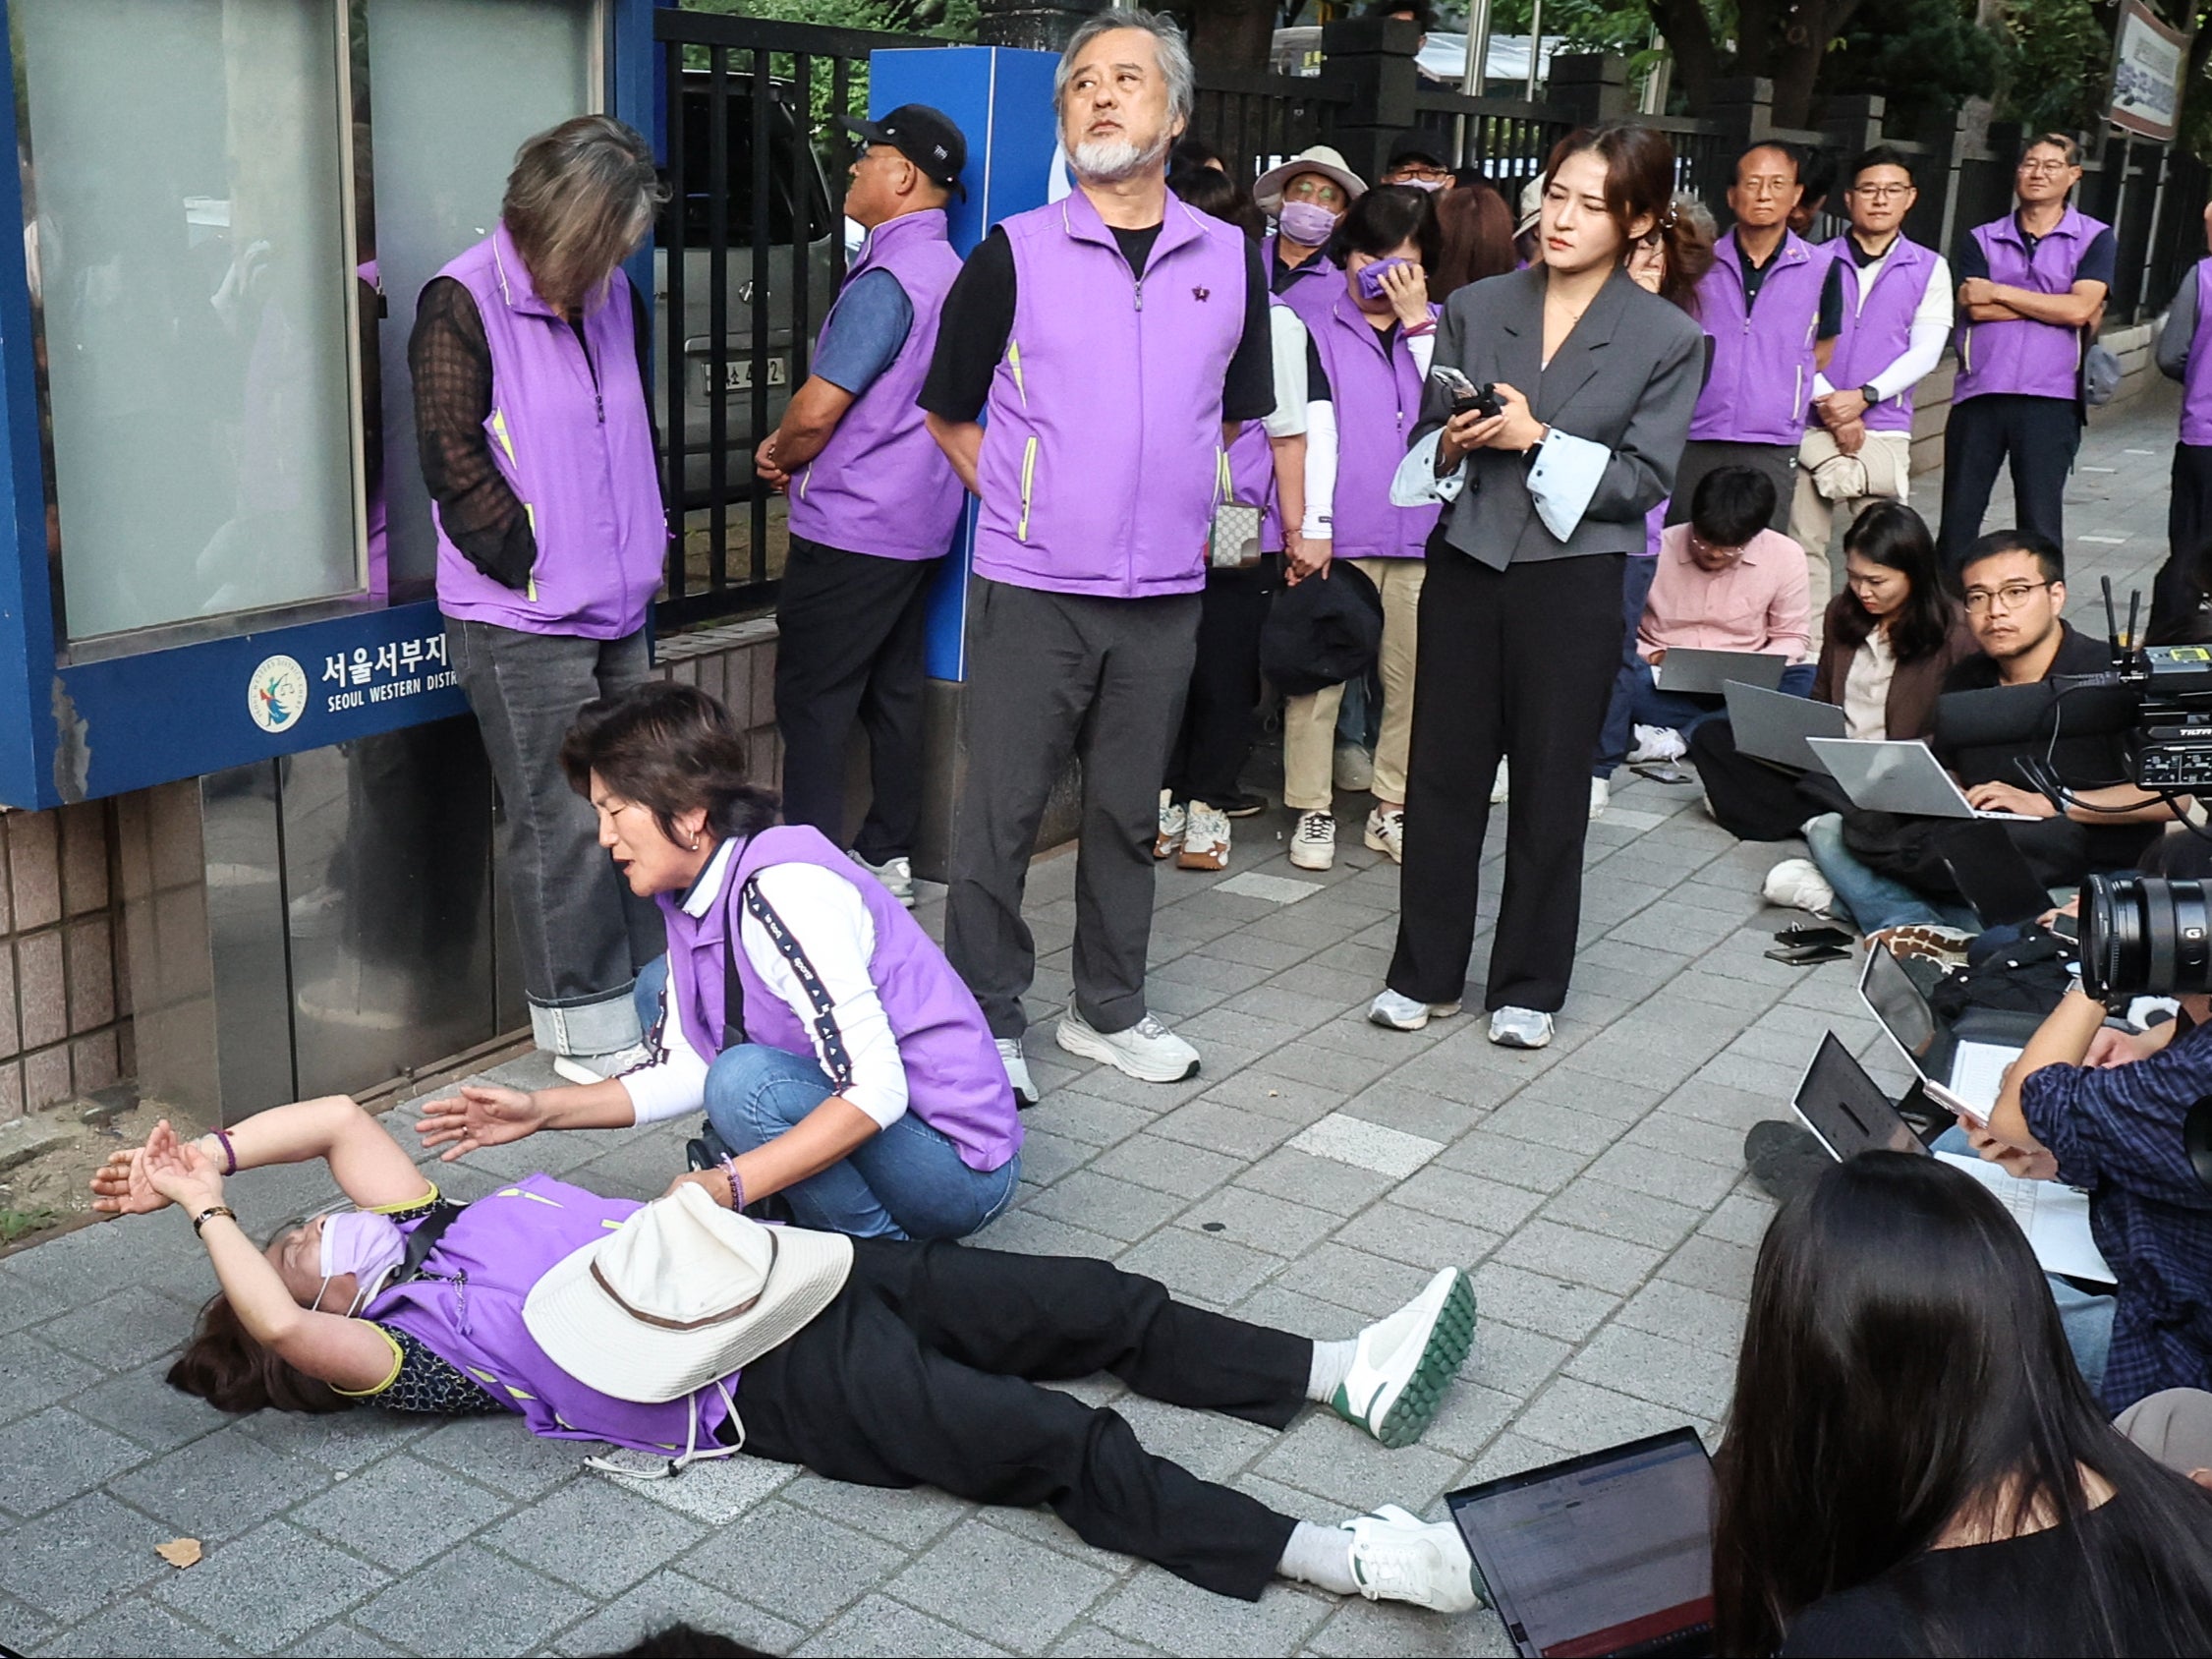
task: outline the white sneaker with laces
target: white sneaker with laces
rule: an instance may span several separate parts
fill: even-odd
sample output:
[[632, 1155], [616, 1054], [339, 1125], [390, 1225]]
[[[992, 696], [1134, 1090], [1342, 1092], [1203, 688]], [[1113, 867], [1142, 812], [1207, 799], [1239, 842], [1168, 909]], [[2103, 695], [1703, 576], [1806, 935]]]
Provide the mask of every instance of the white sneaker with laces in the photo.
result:
[[1489, 1032], [1489, 1041], [1498, 1046], [1534, 1050], [1547, 1047], [1554, 1037], [1554, 1017], [1548, 1012], [1507, 1005], [1493, 1011]]
[[1092, 1028], [1071, 1005], [1056, 1024], [1054, 1037], [1064, 1051], [1106, 1063], [1137, 1080], [1161, 1083], [1178, 1082], [1196, 1074], [1200, 1067], [1200, 1055], [1190, 1044], [1172, 1034], [1149, 1011], [1133, 1026], [1114, 1033], [1102, 1033]]
[[871, 862], [856, 852], [847, 855], [859, 866], [875, 877], [894, 898], [911, 910], [917, 901], [910, 858], [903, 855], [891, 857], [879, 865]]
[[1378, 806], [1370, 814], [1366, 822], [1363, 839], [1367, 848], [1385, 853], [1394, 862], [1402, 863], [1405, 813], [1402, 808], [1388, 809]]
[[1427, 1003], [1386, 988], [1371, 1003], [1368, 1017], [1371, 1023], [1402, 1031], [1415, 1031], [1423, 1028], [1432, 1017], [1446, 1017], [1459, 1012], [1462, 1004], [1457, 1001], [1442, 1003]]
[[1666, 763], [1681, 759], [1686, 753], [1686, 744], [1679, 732], [1672, 728], [1638, 724], [1633, 727], [1634, 744], [1627, 761], [1640, 764]]
[[1175, 856], [1181, 848], [1187, 830], [1187, 815], [1184, 807], [1173, 802], [1170, 792], [1163, 788], [1160, 795], [1158, 826], [1153, 853], [1156, 860], [1163, 860]]
[[1359, 1333], [1350, 1369], [1329, 1402], [1334, 1411], [1392, 1450], [1413, 1444], [1436, 1416], [1446, 1390], [1472, 1345], [1477, 1314], [1474, 1292], [1464, 1272], [1454, 1267], [1440, 1270], [1415, 1299]]
[[1030, 1073], [1021, 1040], [1017, 1038], [996, 1038], [994, 1046], [1005, 1069], [1020, 1110], [1035, 1107], [1041, 1097]]
[[1489, 799], [1492, 805], [1505, 804], [1509, 797], [1508, 762], [1501, 760], [1495, 774]]
[[1371, 787], [1373, 779], [1373, 756], [1365, 747], [1347, 743], [1336, 743], [1333, 755], [1333, 783], [1336, 789], [1349, 792], [1363, 791]]
[[1288, 850], [1289, 861], [1295, 867], [1315, 871], [1327, 871], [1333, 867], [1335, 847], [1335, 821], [1330, 811], [1301, 811]]
[[582, 1086], [596, 1084], [650, 1063], [653, 1056], [643, 1042], [609, 1054], [586, 1056], [554, 1055], [551, 1061], [552, 1069], [567, 1082]]
[[1230, 823], [1225, 814], [1206, 803], [1194, 800], [1188, 808], [1186, 831], [1177, 860], [1178, 867], [1187, 870], [1217, 872], [1227, 868], [1231, 846]]
[[1484, 1604], [1471, 1556], [1455, 1522], [1427, 1523], [1398, 1506], [1389, 1505], [1340, 1524], [1352, 1534], [1351, 1571], [1360, 1594], [1369, 1601], [1394, 1600], [1445, 1614], [1464, 1613]]
[[1762, 896], [1770, 903], [1786, 908], [1803, 909], [1817, 915], [1829, 915], [1836, 901], [1834, 889], [1810, 859], [1795, 858], [1780, 861], [1768, 873], [1762, 885]]
[[1591, 780], [1588, 818], [1594, 822], [1602, 818], [1610, 804], [1610, 781], [1605, 777], [1593, 776]]

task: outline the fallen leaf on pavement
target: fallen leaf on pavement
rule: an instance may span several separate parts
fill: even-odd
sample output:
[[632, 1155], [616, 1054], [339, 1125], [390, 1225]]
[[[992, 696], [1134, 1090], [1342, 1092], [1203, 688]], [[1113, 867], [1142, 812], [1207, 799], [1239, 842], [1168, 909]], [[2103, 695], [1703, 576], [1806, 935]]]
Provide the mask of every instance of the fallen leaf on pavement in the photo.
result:
[[199, 1540], [189, 1537], [181, 1537], [156, 1546], [156, 1553], [177, 1569], [187, 1569], [197, 1564], [202, 1559], [203, 1551]]

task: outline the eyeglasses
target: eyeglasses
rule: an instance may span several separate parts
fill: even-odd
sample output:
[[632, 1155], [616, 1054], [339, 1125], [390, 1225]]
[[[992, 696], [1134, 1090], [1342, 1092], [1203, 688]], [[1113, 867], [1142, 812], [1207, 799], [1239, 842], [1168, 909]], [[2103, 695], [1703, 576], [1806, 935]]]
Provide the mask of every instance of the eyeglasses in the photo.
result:
[[1333, 208], [1343, 200], [1343, 194], [1334, 183], [1312, 175], [1304, 175], [1290, 182], [1283, 190], [1283, 198], [1288, 200], [1302, 200]]
[[1397, 175], [1406, 179], [1435, 180], [1449, 180], [1452, 176], [1451, 171], [1445, 167], [1418, 161], [1404, 161], [1391, 170]]
[[1740, 182], [1737, 188], [1747, 196], [1754, 198], [1778, 197], [1789, 191], [1799, 188], [1799, 181], [1778, 177], [1755, 177]]
[[2010, 612], [2017, 609], [2026, 602], [2031, 593], [2054, 586], [2050, 581], [2032, 583], [2012, 583], [1995, 590], [1977, 588], [1967, 589], [1963, 596], [1965, 608], [1969, 614], [1977, 614], [1994, 609]]
[[2022, 161], [2016, 170], [2022, 175], [2055, 175], [2070, 170], [2073, 164], [2061, 160]]
[[1909, 185], [1891, 184], [1879, 186], [1850, 186], [1850, 194], [1871, 203], [1881, 203], [1909, 195], [1916, 187]]

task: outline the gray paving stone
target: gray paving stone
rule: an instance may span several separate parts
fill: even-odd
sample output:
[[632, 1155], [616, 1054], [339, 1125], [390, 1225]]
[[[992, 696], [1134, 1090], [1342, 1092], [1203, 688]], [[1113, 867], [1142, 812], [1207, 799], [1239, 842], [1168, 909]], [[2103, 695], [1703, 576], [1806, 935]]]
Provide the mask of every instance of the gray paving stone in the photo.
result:
[[1096, 1155], [1089, 1168], [1099, 1174], [1132, 1182], [1190, 1201], [1220, 1185], [1243, 1167], [1241, 1159], [1145, 1131]]
[[961, 1527], [933, 1546], [887, 1585], [889, 1596], [1016, 1652], [1036, 1652], [1049, 1643], [1114, 1584], [1114, 1577], [1037, 1544], [979, 1527]]
[[1085, 1621], [1072, 1626], [1049, 1651], [1055, 1656], [1065, 1655], [1072, 1659], [1148, 1659], [1161, 1651], [1129, 1639]]
[[1714, 1419], [1726, 1414], [1732, 1392], [1734, 1366], [1728, 1356], [1668, 1336], [1615, 1323], [1599, 1333], [1566, 1367], [1568, 1376], [1681, 1411], [1694, 1419]]
[[1236, 1108], [1207, 1097], [1203, 1097], [1158, 1118], [1152, 1134], [1231, 1157], [1239, 1166], [1270, 1151], [1298, 1131], [1299, 1124], [1281, 1117]]
[[1599, 1450], [1634, 1438], [1693, 1423], [1693, 1414], [1607, 1390], [1569, 1376], [1555, 1379], [1515, 1421], [1516, 1431], [1562, 1449], [1570, 1455]]
[[577, 1656], [620, 1653], [646, 1637], [678, 1623], [743, 1642], [767, 1653], [793, 1653], [808, 1634], [802, 1628], [747, 1604], [719, 1588], [673, 1572], [657, 1573], [565, 1631], [552, 1645], [555, 1652]]
[[1657, 1279], [1641, 1287], [1619, 1310], [1616, 1323], [1687, 1343], [1703, 1351], [1733, 1356], [1740, 1341], [1747, 1312], [1745, 1302], [1665, 1279]]
[[1324, 1598], [1277, 1583], [1266, 1590], [1257, 1604], [1248, 1604], [1212, 1594], [1157, 1569], [1149, 1569], [1115, 1594], [1092, 1616], [1095, 1622], [1117, 1633], [1172, 1654], [1274, 1655], [1291, 1652], [1331, 1610]]
[[979, 1242], [995, 1249], [1032, 1254], [1075, 1255], [1109, 1259], [1123, 1246], [1120, 1240], [1048, 1217], [1033, 1205], [1016, 1205], [993, 1222]]
[[1296, 1127], [1307, 1125], [1340, 1107], [1341, 1092], [1322, 1086], [1309, 1079], [1289, 1077], [1256, 1066], [1216, 1082], [1202, 1099], [1247, 1110], [1263, 1116], [1280, 1118]]
[[386, 1583], [389, 1575], [281, 1521], [272, 1521], [238, 1539], [214, 1549], [194, 1569], [167, 1576], [155, 1591], [156, 1599], [249, 1652], [268, 1652], [340, 1614]]
[[1560, 1339], [1486, 1317], [1479, 1323], [1468, 1365], [1462, 1368], [1461, 1377], [1524, 1402], [1532, 1398], [1545, 1379], [1555, 1373], [1570, 1354], [1570, 1345]]
[[265, 1518], [330, 1486], [332, 1474], [312, 1460], [276, 1453], [234, 1426], [189, 1444], [109, 1482], [112, 1491], [177, 1529], [210, 1544], [242, 1534]]
[[68, 1312], [71, 1304], [36, 1280], [19, 1271], [10, 1271], [13, 1260], [28, 1259], [28, 1251], [22, 1257], [0, 1261], [0, 1338], [39, 1324]]
[[1742, 1168], [1725, 1169], [1654, 1147], [1620, 1145], [1599, 1156], [1589, 1168], [1589, 1175], [1616, 1185], [1703, 1209], [1714, 1207], [1739, 1179]]
[[531, 1436], [517, 1419], [502, 1415], [454, 1419], [412, 1446], [414, 1455], [457, 1471], [513, 1498], [534, 1499], [580, 1474], [583, 1458], [599, 1449], [589, 1443], [542, 1440]]
[[1477, 1364], [1471, 1357], [1460, 1377], [1447, 1392], [1441, 1409], [1421, 1436], [1420, 1445], [1461, 1459], [1471, 1458], [1490, 1443], [1520, 1408], [1521, 1400], [1469, 1380]]
[[1538, 1212], [1541, 1219], [1665, 1250], [1676, 1246], [1704, 1221], [1703, 1210], [1627, 1189], [1592, 1177], [1570, 1183]]
[[1254, 1163], [1234, 1184], [1347, 1217], [1372, 1202], [1394, 1186], [1391, 1176], [1284, 1147]]
[[158, 1656], [176, 1656], [180, 1659], [217, 1659], [244, 1652], [149, 1599], [136, 1598], [118, 1604], [47, 1640], [37, 1651], [61, 1659], [110, 1659], [117, 1655], [135, 1655], [154, 1659]]
[[42, 1644], [53, 1637], [59, 1629], [53, 1620], [11, 1597], [0, 1593], [0, 1641], [18, 1652], [36, 1652], [42, 1650]]
[[601, 1599], [610, 1599], [650, 1573], [668, 1565], [706, 1535], [706, 1529], [608, 1478], [577, 1479], [481, 1535], [479, 1541]]
[[91, 1491], [50, 1511], [10, 1537], [0, 1552], [0, 1589], [59, 1624], [71, 1624], [173, 1571], [154, 1553], [154, 1546], [174, 1535], [172, 1530], [101, 1493]]
[[1543, 1333], [1570, 1344], [1584, 1340], [1616, 1307], [1618, 1298], [1611, 1292], [1584, 1285], [1570, 1284], [1536, 1271], [1494, 1258], [1473, 1271], [1473, 1286], [1481, 1318]]
[[890, 1497], [881, 1490], [829, 1480], [811, 1473], [801, 1473], [779, 1490], [781, 1498], [826, 1518], [872, 1534], [908, 1551], [921, 1549], [955, 1525], [979, 1515], [977, 1506], [931, 1487], [915, 1488]]
[[[266, 1447], [286, 1457], [307, 1459], [334, 1471], [352, 1471], [393, 1454], [438, 1430], [438, 1418], [363, 1407], [349, 1412], [312, 1415], [266, 1411], [236, 1420], [240, 1430]], [[492, 1419], [512, 1427], [512, 1419]]]
[[170, 1361], [163, 1359], [85, 1391], [70, 1402], [72, 1409], [155, 1451], [167, 1451], [220, 1429], [233, 1420], [204, 1402], [169, 1386], [164, 1377]]
[[1585, 1155], [1567, 1152], [1552, 1142], [1518, 1138], [1498, 1127], [1495, 1112], [1440, 1154], [1437, 1165], [1541, 1193], [1553, 1193], [1566, 1184], [1589, 1161]]
[[1368, 1603], [1359, 1598], [1349, 1598], [1308, 1641], [1303, 1650], [1310, 1654], [1357, 1659], [1406, 1659], [1410, 1656], [1438, 1656], [1442, 1659], [1460, 1659], [1464, 1656], [1510, 1656], [1516, 1651], [1498, 1617], [1486, 1609], [1448, 1618], [1399, 1604]]
[[1028, 1209], [1046, 1218], [1127, 1242], [1143, 1237], [1184, 1206], [1175, 1197], [1087, 1169], [1069, 1175], [1029, 1202]]
[[1337, 1243], [1431, 1272], [1446, 1265], [1472, 1270], [1502, 1242], [1500, 1233], [1385, 1200], [1343, 1224], [1334, 1236]]
[[870, 1596], [795, 1651], [802, 1655], [880, 1655], [887, 1656], [991, 1655], [1005, 1651], [925, 1613], [884, 1596]]
[[1460, 1265], [1449, 1262], [1416, 1265], [1376, 1255], [1333, 1241], [1313, 1248], [1279, 1274], [1277, 1282], [1285, 1288], [1335, 1303], [1371, 1320], [1382, 1318], [1414, 1298], [1439, 1267]]
[[1508, 1233], [1519, 1227], [1542, 1203], [1541, 1197], [1528, 1189], [1439, 1165], [1423, 1169], [1390, 1191], [1394, 1203], [1493, 1232]]
[[903, 1553], [884, 1542], [778, 1500], [760, 1506], [741, 1526], [709, 1536], [679, 1563], [681, 1572], [720, 1585], [781, 1617], [812, 1628], [891, 1578], [905, 1560]]
[[1226, 1482], [1278, 1442], [1277, 1432], [1215, 1412], [1192, 1409], [1131, 1395], [1116, 1402], [1114, 1409], [1128, 1421], [1147, 1451], [1170, 1459], [1206, 1479]]
[[1246, 1187], [1231, 1184], [1200, 1200], [1176, 1218], [1176, 1225], [1281, 1257], [1294, 1257], [1340, 1225], [1336, 1216]]
[[1154, 1120], [1151, 1115], [1133, 1107], [1087, 1094], [1074, 1087], [1049, 1091], [1037, 1107], [1022, 1115], [1025, 1127], [1048, 1131], [1097, 1147], [1111, 1146]]
[[1089, 1162], [1098, 1152], [1099, 1148], [1086, 1143], [1040, 1130], [1033, 1124], [1025, 1124], [1026, 1131], [1020, 1151], [1020, 1179], [1027, 1186], [1041, 1190]]
[[1450, 1100], [1399, 1083], [1393, 1074], [1347, 1101], [1342, 1110], [1349, 1116], [1446, 1144], [1465, 1132], [1485, 1116], [1485, 1109]]
[[1449, 1485], [1461, 1461], [1449, 1454], [1418, 1445], [1392, 1451], [1384, 1449], [1364, 1431], [1322, 1409], [1306, 1413], [1252, 1464], [1253, 1472], [1344, 1507], [1348, 1514], [1362, 1514], [1384, 1503], [1397, 1503], [1417, 1512]]
[[351, 1625], [340, 1623], [322, 1627], [309, 1632], [283, 1651], [284, 1659], [405, 1659], [401, 1649]]
[[512, 1502], [444, 1469], [407, 1456], [393, 1456], [375, 1462], [291, 1511], [287, 1518], [396, 1573], [410, 1572], [502, 1516]]
[[1735, 1243], [1756, 1247], [1763, 1238], [1777, 1210], [1775, 1204], [1746, 1179], [1719, 1205], [1698, 1230]]
[[1116, 1263], [1126, 1270], [1159, 1280], [1180, 1299], [1217, 1308], [1225, 1307], [1248, 1294], [1283, 1267], [1279, 1258], [1201, 1230], [1182, 1228], [1165, 1228], [1120, 1253]]
[[102, 1380], [102, 1373], [58, 1349], [32, 1333], [19, 1332], [0, 1341], [0, 1423], [26, 1416]]
[[425, 1654], [500, 1656], [532, 1651], [544, 1644], [552, 1634], [593, 1611], [592, 1599], [569, 1586], [473, 1543], [464, 1543], [387, 1587], [352, 1616], [354, 1622], [408, 1651]]
[[1687, 1240], [1673, 1253], [1659, 1271], [1660, 1278], [1703, 1289], [1724, 1297], [1741, 1300], [1748, 1296], [1755, 1257], [1754, 1249], [1700, 1233]]
[[96, 1486], [146, 1458], [144, 1450], [66, 1408], [54, 1407], [0, 1429], [0, 1503], [28, 1519]]

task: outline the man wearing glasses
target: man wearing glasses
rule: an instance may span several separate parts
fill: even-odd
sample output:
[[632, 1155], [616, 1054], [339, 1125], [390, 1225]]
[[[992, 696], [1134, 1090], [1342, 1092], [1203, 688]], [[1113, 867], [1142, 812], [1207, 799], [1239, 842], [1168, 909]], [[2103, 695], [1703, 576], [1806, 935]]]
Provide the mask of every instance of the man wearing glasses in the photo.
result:
[[1907, 500], [1914, 392], [1918, 382], [1936, 368], [1953, 324], [1952, 282], [1944, 257], [1904, 236], [1901, 227], [1918, 198], [1906, 158], [1889, 146], [1875, 146], [1852, 161], [1843, 198], [1850, 228], [1824, 251], [1832, 255], [1822, 308], [1841, 324], [1836, 336], [1819, 347], [1811, 417], [1801, 448], [1787, 534], [1804, 547], [1816, 614], [1831, 595], [1829, 548], [1838, 507], [1847, 524], [1876, 499]]
[[[1724, 466], [1748, 467], [1765, 473], [1775, 486], [1776, 503], [1768, 528], [1780, 531], [1786, 521], [1816, 374], [1816, 346], [1837, 333], [1837, 318], [1821, 316], [1824, 279], [1831, 255], [1810, 247], [1787, 228], [1787, 217], [1802, 196], [1798, 156], [1787, 146], [1766, 143], [1741, 154], [1727, 198], [1735, 225], [1716, 244], [1713, 266], [1699, 283], [1697, 315], [1712, 344], [1710, 372], [1695, 412], [1667, 515], [1669, 525], [1686, 523], [1697, 485], [1705, 475]], [[1814, 602], [1826, 602], [1825, 588]]]
[[2114, 273], [2117, 247], [2110, 227], [2077, 211], [2069, 200], [2082, 173], [2076, 142], [2062, 134], [2044, 134], [2029, 143], [2016, 171], [2017, 211], [1973, 230], [1959, 268], [1958, 372], [1945, 436], [1945, 472], [1939, 548], [1947, 568], [1955, 570], [1977, 536], [1999, 469], [2010, 461], [2017, 525], [2063, 546], [2063, 489], [2074, 460], [2085, 413], [2080, 386], [2081, 360], [2097, 326]]

